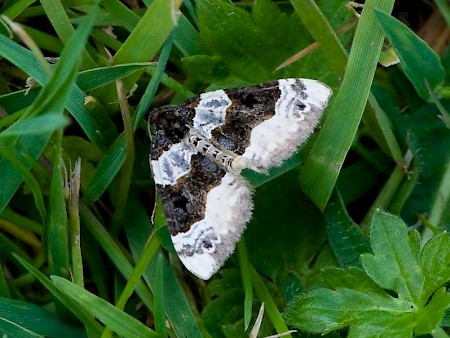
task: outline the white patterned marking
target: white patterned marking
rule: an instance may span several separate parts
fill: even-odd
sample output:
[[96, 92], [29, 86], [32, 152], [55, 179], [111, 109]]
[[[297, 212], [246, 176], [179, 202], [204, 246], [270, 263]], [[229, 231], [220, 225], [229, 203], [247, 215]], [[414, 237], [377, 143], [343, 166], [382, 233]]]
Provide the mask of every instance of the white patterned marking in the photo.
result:
[[193, 127], [206, 138], [211, 138], [211, 131], [216, 128], [224, 124], [225, 124], [226, 112], [227, 109], [232, 103], [224, 90], [216, 90], [216, 91], [204, 93], [200, 95], [200, 100], [195, 110], [195, 115], [193, 120], [194, 124]]
[[[261, 173], [279, 165], [293, 154], [297, 147], [303, 143], [313, 132], [331, 95], [331, 89], [318, 81], [306, 79], [279, 79], [280, 97], [275, 105], [275, 115], [256, 126], [251, 132], [249, 145], [242, 156], [235, 156], [219, 185], [211, 189], [207, 194], [204, 218], [194, 223], [189, 230], [172, 236], [172, 240], [179, 257], [188, 270], [201, 279], [208, 279], [222, 266], [227, 258], [233, 253], [235, 246], [251, 217], [252, 205], [252, 190], [245, 180], [236, 174], [243, 168], [250, 168]], [[174, 145], [155, 161], [150, 161], [156, 183], [163, 186], [176, 184], [177, 179], [189, 173], [191, 157], [198, 152], [193, 145], [213, 158], [217, 157], [214, 147], [200, 138], [193, 138], [191, 147], [184, 141]], [[223, 90], [202, 94], [194, 116], [193, 128], [208, 141], [211, 137], [212, 130], [226, 123], [226, 112], [232, 102]]]
[[240, 160], [241, 164], [244, 163], [247, 167], [259, 172], [266, 172], [271, 168], [279, 166], [294, 153], [298, 146], [305, 142], [308, 137], [313, 133], [314, 129], [319, 122], [324, 109], [332, 93], [330, 88], [318, 81], [307, 79], [282, 79], [278, 81], [279, 83], [279, 88], [281, 92], [279, 100], [275, 103], [275, 115], [271, 118], [259, 124], [252, 130], [250, 138], [250, 144], [246, 149]]
[[210, 278], [223, 264], [228, 257], [233, 253], [235, 246], [251, 217], [252, 203], [252, 191], [249, 185], [242, 179], [230, 173], [226, 173], [222, 179], [220, 185], [211, 189], [207, 195], [205, 210], [205, 217], [201, 220], [193, 224], [187, 232], [181, 232], [172, 237], [173, 244], [181, 260], [188, 270], [198, 277], [206, 280]]
[[155, 183], [164, 186], [168, 185], [173, 186], [179, 178], [189, 173], [191, 169], [190, 163], [192, 155], [198, 153], [195, 149], [187, 145], [183, 142], [180, 142], [171, 146], [168, 150], [163, 152], [161, 156], [156, 160], [151, 160], [151, 167], [153, 174]]

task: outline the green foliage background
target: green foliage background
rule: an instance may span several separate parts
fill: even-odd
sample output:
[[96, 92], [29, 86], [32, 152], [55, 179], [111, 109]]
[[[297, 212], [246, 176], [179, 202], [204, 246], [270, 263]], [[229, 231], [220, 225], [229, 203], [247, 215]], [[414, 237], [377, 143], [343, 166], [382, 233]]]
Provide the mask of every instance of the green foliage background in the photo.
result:
[[[245, 1], [232, 3], [224, 0], [144, 1], [92, 0], [21, 0], [2, 3], [0, 29], [0, 168], [0, 333], [15, 337], [127, 336], [131, 337], [247, 337], [263, 302], [265, 310], [259, 336], [299, 329], [293, 336], [311, 336], [322, 332], [331, 336], [370, 337], [409, 336], [432, 333], [444, 337], [448, 320], [442, 318], [450, 302], [444, 286], [448, 282], [449, 248], [448, 234], [439, 232], [448, 228], [449, 167], [448, 72], [449, 50], [438, 56], [407, 27], [390, 16], [394, 0], [368, 0], [358, 21], [340, 0]], [[146, 120], [150, 106], [180, 102], [203, 91], [248, 85], [286, 77], [317, 78], [335, 91], [319, 132], [295, 155], [268, 175], [243, 173], [255, 188], [255, 211], [236, 253], [210, 282], [199, 281], [184, 270], [173, 249], [160, 205], [156, 201], [148, 162], [149, 140]], [[401, 64], [385, 69], [377, 63], [385, 36], [397, 54]], [[317, 42], [318, 47], [285, 67], [278, 67], [293, 55]], [[450, 10], [445, 1], [435, 0], [436, 8], [448, 21]], [[420, 232], [409, 232], [401, 219], [378, 210], [383, 209], [411, 224], [420, 223]], [[58, 56], [57, 64], [49, 64], [44, 56]], [[153, 204], [157, 203], [153, 222]], [[395, 315], [399, 321], [388, 322]]]

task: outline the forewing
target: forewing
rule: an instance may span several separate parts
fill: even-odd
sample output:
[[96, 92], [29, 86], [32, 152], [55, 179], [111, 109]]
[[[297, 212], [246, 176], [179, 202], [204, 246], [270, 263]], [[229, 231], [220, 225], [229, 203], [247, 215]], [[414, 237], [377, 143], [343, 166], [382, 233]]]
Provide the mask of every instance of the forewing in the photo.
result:
[[224, 263], [228, 256], [232, 254], [238, 240], [251, 216], [252, 204], [252, 190], [243, 179], [230, 173], [219, 167], [207, 157], [199, 153], [183, 141], [186, 131], [182, 126], [176, 125], [178, 132], [174, 132], [174, 125], [167, 122], [173, 119], [169, 116], [179, 113], [165, 110], [164, 116], [154, 117], [156, 125], [152, 133], [153, 146], [151, 154], [151, 166], [158, 193], [161, 197], [173, 243], [179, 257], [188, 270], [200, 278], [209, 279]]

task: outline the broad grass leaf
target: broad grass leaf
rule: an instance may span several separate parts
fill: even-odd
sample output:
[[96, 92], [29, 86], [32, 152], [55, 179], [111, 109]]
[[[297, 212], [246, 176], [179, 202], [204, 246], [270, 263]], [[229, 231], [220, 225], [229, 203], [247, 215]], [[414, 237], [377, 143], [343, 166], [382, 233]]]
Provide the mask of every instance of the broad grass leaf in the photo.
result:
[[385, 12], [375, 9], [375, 16], [379, 24], [390, 41], [396, 53], [400, 60], [400, 64], [406, 75], [414, 86], [420, 96], [425, 100], [430, 101], [429, 89], [427, 87], [427, 82], [430, 89], [434, 89], [443, 82], [445, 75], [445, 71], [441, 63], [438, 55], [433, 51], [431, 47], [414, 33], [407, 26]]
[[[16, 328], [7, 335], [10, 337], [17, 336], [18, 333], [22, 337], [26, 337], [26, 332], [28, 331], [30, 337], [40, 336], [51, 337], [59, 337], [63, 336], [69, 338], [87, 337], [85, 330], [81, 327], [64, 323], [60, 320], [52, 313], [37, 305], [26, 302], [8, 299], [4, 298], [0, 298], [0, 317], [2, 318], [2, 322], [0, 325], [2, 333], [6, 335], [5, 323], [9, 322], [13, 328]], [[21, 328], [25, 332], [19, 333]]]
[[63, 278], [52, 275], [51, 279], [57, 288], [68, 297], [79, 304], [83, 309], [102, 322], [109, 328], [118, 334], [123, 337], [139, 337], [158, 338], [161, 336], [143, 324], [133, 317], [118, 309], [113, 305], [98, 297], [84, 289]]

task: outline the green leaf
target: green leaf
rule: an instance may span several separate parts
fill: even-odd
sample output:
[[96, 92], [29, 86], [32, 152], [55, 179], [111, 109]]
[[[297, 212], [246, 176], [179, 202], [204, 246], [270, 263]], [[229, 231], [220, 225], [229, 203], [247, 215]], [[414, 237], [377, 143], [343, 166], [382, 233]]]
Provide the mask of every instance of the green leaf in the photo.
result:
[[[304, 331], [327, 333], [350, 325], [352, 330], [360, 331], [362, 336], [369, 337], [382, 333], [387, 337], [391, 334], [396, 336], [403, 331], [411, 337], [412, 327], [396, 327], [398, 321], [405, 321], [413, 319], [414, 312], [411, 308], [411, 303], [384, 295], [380, 294], [380, 289], [360, 291], [356, 289], [340, 288], [335, 291], [328, 289], [321, 288], [312, 291], [298, 298], [290, 304], [285, 314], [287, 323]], [[366, 331], [361, 331], [361, 327], [367, 327]]]
[[225, 65], [223, 64], [222, 60], [219, 56], [199, 55], [193, 55], [195, 56], [187, 57], [182, 59], [183, 66], [186, 73], [194, 76], [201, 81], [205, 83], [213, 83], [222, 81], [229, 75], [229, 71]]
[[[151, 60], [163, 44], [167, 37], [176, 25], [179, 14], [178, 7], [182, 2], [177, 2], [162, 0], [154, 0], [136, 26], [113, 58], [117, 64], [140, 62]], [[140, 74], [136, 74], [129, 76], [124, 82], [125, 89], [130, 89], [135, 82], [139, 78]]]
[[[190, 302], [173, 270], [173, 268], [159, 251], [144, 273], [143, 277], [155, 295], [158, 290], [159, 284], [163, 279], [164, 305], [165, 314], [170, 322], [173, 329], [177, 337], [187, 337], [198, 338], [203, 337], [201, 333], [192, 310], [190, 306]], [[146, 208], [141, 203], [135, 194], [130, 194], [129, 198], [130, 202], [127, 206], [126, 218], [128, 223], [125, 229], [131, 252], [137, 262], [145, 258], [140, 258], [151, 234], [151, 230], [152, 226], [149, 219]], [[162, 264], [163, 268], [163, 275], [157, 274], [158, 264]], [[168, 232], [167, 233], [167, 239], [172, 247], [172, 251], [174, 251]], [[156, 218], [162, 216], [157, 213]], [[167, 226], [160, 229], [167, 230]]]
[[39, 306], [29, 303], [4, 298], [0, 298], [0, 317], [2, 320], [0, 324], [2, 334], [7, 334], [6, 323], [8, 323], [15, 329], [7, 335], [10, 337], [28, 337], [23, 333], [28, 331], [30, 337], [40, 336], [51, 337], [65, 337], [69, 338], [86, 337], [84, 329], [64, 323], [58, 319], [55, 315]]
[[20, 258], [16, 256], [15, 258], [19, 261], [21, 265], [25, 267], [49, 292], [76, 315], [79, 320], [83, 323], [87, 332], [91, 333], [95, 336], [99, 335], [101, 331], [101, 327], [97, 321], [88, 313], [85, 311], [76, 303], [71, 299], [67, 297], [56, 288], [54, 284], [44, 275], [38, 270], [29, 263]]
[[235, 75], [239, 73], [242, 78], [251, 82], [262, 82], [266, 81], [270, 78], [270, 74], [267, 69], [263, 66], [261, 56], [265, 54], [261, 44], [257, 45], [259, 41], [256, 29], [249, 14], [243, 9], [219, 0], [203, 0], [198, 2], [197, 8], [199, 20], [200, 32], [200, 38], [204, 45], [215, 55], [219, 55]]
[[[325, 333], [349, 326], [349, 337], [411, 337], [414, 332], [421, 335], [431, 333], [437, 328], [450, 304], [450, 297], [441, 286], [450, 280], [448, 271], [450, 252], [448, 233], [443, 233], [428, 242], [420, 253], [419, 250], [420, 236], [415, 232], [408, 236], [406, 226], [403, 221], [396, 217], [378, 210], [374, 215], [371, 227], [371, 243], [373, 254], [366, 253], [361, 255], [364, 271], [354, 267], [346, 270], [335, 268], [325, 269], [322, 276], [326, 287], [321, 287], [300, 295], [290, 303], [285, 313], [288, 324], [309, 332]], [[395, 297], [385, 290], [396, 292]]]
[[321, 210], [325, 208], [334, 188], [341, 169], [348, 152], [354, 141], [365, 107], [370, 96], [370, 92], [384, 38], [382, 30], [377, 26], [373, 9], [380, 8], [388, 12], [392, 10], [394, 4], [394, 0], [367, 0], [365, 5], [356, 30], [341, 87], [331, 103], [331, 108], [326, 116], [325, 122], [301, 171], [301, 182], [303, 190], [318, 206]]
[[91, 201], [95, 201], [103, 194], [117, 174], [122, 166], [126, 158], [126, 151], [124, 134], [122, 133], [116, 139], [97, 166], [96, 170], [88, 186], [86, 194]]
[[422, 301], [426, 301], [433, 291], [446, 283], [450, 278], [450, 239], [447, 233], [445, 232], [437, 235], [431, 239], [424, 245], [421, 256], [421, 265], [425, 280], [423, 296]]
[[393, 291], [410, 301], [419, 302], [423, 289], [424, 281], [424, 277], [418, 262], [412, 252], [409, 243], [406, 226], [402, 220], [380, 211], [377, 211], [373, 217], [370, 236], [372, 249], [374, 254], [362, 254], [361, 258], [364, 269], [373, 280], [383, 288]]
[[[0, 34], [0, 55], [18, 67], [35, 80], [41, 85], [46, 84], [49, 80], [38, 61], [34, 56], [31, 51], [8, 39]], [[92, 118], [84, 106], [84, 99], [85, 95], [76, 85], [71, 90], [69, 98], [66, 105], [67, 109], [83, 129], [87, 136], [98, 144], [102, 144], [103, 137], [101, 130], [96, 129]], [[84, 46], [83, 41], [77, 41], [77, 35], [72, 41], [73, 45], [65, 47], [75, 55], [73, 48], [80, 48]], [[68, 84], [64, 80], [65, 73], [61, 71], [55, 74], [62, 82]], [[60, 88], [53, 86], [52, 89], [57, 92]], [[61, 69], [67, 69], [64, 63], [60, 67]], [[83, 29], [85, 33], [88, 26], [84, 25]], [[70, 63], [73, 67], [72, 57]], [[25, 96], [24, 101], [29, 100]], [[85, 20], [86, 24], [91, 23]], [[52, 96], [54, 91], [50, 91]], [[89, 16], [90, 20], [93, 17]]]
[[333, 251], [341, 267], [356, 266], [360, 266], [360, 262], [359, 257], [361, 253], [371, 251], [367, 240], [362, 233], [361, 229], [354, 223], [348, 214], [342, 199], [336, 191], [331, 197], [330, 201], [325, 211], [326, 227], [328, 236], [328, 240]]
[[[68, 227], [69, 227], [66, 210], [66, 206], [64, 192], [63, 165], [61, 153], [62, 141], [62, 132], [56, 132], [55, 150], [52, 163], [53, 167], [49, 194], [48, 217], [46, 221], [46, 231], [48, 247], [48, 256], [50, 260], [50, 269], [52, 274], [69, 278], [70, 274], [70, 255]], [[68, 311], [61, 303], [56, 302], [57, 313], [64, 317]]]
[[121, 336], [126, 337], [140, 337], [159, 338], [160, 336], [156, 333], [133, 317], [118, 309], [109, 303], [102, 299], [87, 291], [83, 288], [63, 278], [55, 276], [52, 276], [51, 278], [56, 287], [63, 293], [84, 308], [84, 310], [88, 312], [102, 322], [109, 328]]
[[443, 82], [445, 75], [445, 71], [438, 56], [427, 43], [420, 38], [405, 25], [393, 17], [375, 8], [375, 16], [380, 26], [386, 35], [400, 60], [400, 63], [406, 75], [414, 86], [417, 92], [424, 100], [431, 101], [430, 94], [426, 84], [428, 83], [430, 89], [434, 89]]
[[450, 295], [445, 291], [447, 290], [443, 287], [435, 292], [430, 302], [426, 306], [423, 311], [420, 315], [418, 319], [417, 325], [414, 331], [416, 335], [424, 335], [433, 332], [440, 323], [444, 315], [445, 311], [450, 305]]
[[230, 3], [219, 0], [200, 0], [197, 5], [199, 18], [200, 40], [204, 49], [203, 54], [209, 54], [212, 58], [207, 65], [207, 74], [198, 71], [201, 64], [194, 57], [185, 61], [190, 75], [196, 78], [209, 83], [213, 80], [228, 84], [233, 77], [242, 79], [244, 83], [260, 83], [276, 78], [299, 75], [316, 77], [322, 73], [325, 65], [319, 53], [313, 53], [301, 61], [281, 70], [275, 70], [285, 60], [292, 55], [313, 42], [310, 36], [306, 33], [297, 16], [290, 17], [279, 9], [276, 4], [268, 0], [256, 0], [252, 12], [247, 11], [240, 7]]
[[13, 136], [28, 135], [41, 135], [50, 134], [54, 131], [63, 128], [69, 124], [69, 119], [59, 113], [47, 113], [35, 117], [29, 118], [25, 120], [17, 122], [0, 134], [0, 138], [6, 138], [8, 139]]

